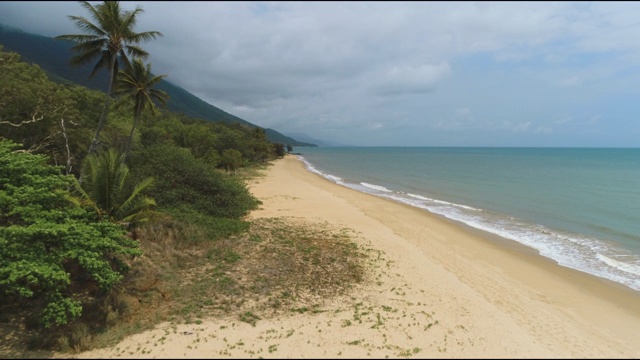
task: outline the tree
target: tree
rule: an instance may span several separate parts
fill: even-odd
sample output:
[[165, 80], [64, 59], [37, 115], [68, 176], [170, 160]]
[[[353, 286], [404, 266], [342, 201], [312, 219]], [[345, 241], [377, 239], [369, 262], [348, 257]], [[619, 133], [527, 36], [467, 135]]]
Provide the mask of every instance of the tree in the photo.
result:
[[37, 316], [45, 327], [67, 324], [81, 315], [83, 302], [87, 294], [95, 297], [106, 292], [122, 279], [126, 266], [120, 257], [124, 255], [141, 255], [137, 242], [127, 238], [122, 227], [96, 218], [95, 213], [86, 211], [70, 202], [68, 188], [73, 180], [73, 176], [61, 175], [59, 168], [44, 164], [47, 157], [14, 150], [20, 147], [14, 142], [0, 139], [0, 304], [10, 307], [25, 307]]
[[278, 158], [280, 158], [284, 157], [285, 153], [285, 148], [284, 144], [280, 143], [274, 143], [273, 146], [275, 150], [275, 153]]
[[82, 176], [85, 180], [81, 185], [78, 181], [74, 182], [76, 191], [82, 203], [89, 205], [95, 210], [99, 218], [123, 225], [133, 225], [147, 220], [152, 214], [152, 209], [156, 206], [155, 200], [141, 193], [153, 184], [153, 178], [149, 177], [134, 185], [128, 183], [129, 168], [122, 161], [122, 156], [114, 148], [87, 156], [83, 162]]
[[292, 152], [293, 148], [291, 144], [287, 144], [286, 147], [288, 153]]
[[102, 93], [78, 86], [55, 84], [38, 65], [22, 62], [18, 54], [3, 51], [0, 44], [0, 107], [0, 135], [22, 145], [28, 152], [52, 155], [50, 163], [66, 163], [66, 172], [70, 173], [75, 165], [87, 151], [88, 144], [78, 140], [89, 138], [91, 131], [85, 124], [98, 117], [104, 97]]
[[151, 64], [146, 65], [139, 59], [135, 59], [130, 66], [119, 72], [117, 80], [117, 86], [114, 95], [122, 95], [126, 97], [122, 99], [121, 105], [127, 99], [133, 100], [133, 108], [134, 120], [129, 139], [123, 157], [123, 162], [127, 155], [133, 140], [133, 135], [142, 112], [148, 107], [154, 115], [155, 109], [154, 99], [166, 106], [168, 95], [164, 91], [152, 88], [167, 75], [152, 76], [151, 71]]
[[137, 21], [137, 15], [144, 11], [139, 7], [132, 11], [123, 10], [118, 1], [107, 1], [94, 7], [88, 1], [81, 1], [82, 6], [90, 12], [93, 22], [83, 17], [70, 15], [69, 17], [79, 29], [83, 30], [86, 34], [57, 35], [56, 39], [67, 40], [77, 44], [71, 49], [78, 53], [71, 58], [71, 65], [83, 65], [96, 59], [98, 60], [89, 77], [94, 76], [96, 72], [102, 68], [106, 68], [110, 74], [106, 93], [107, 97], [94, 137], [89, 148], [88, 154], [93, 154], [97, 149], [100, 133], [104, 127], [111, 99], [112, 91], [116, 76], [120, 67], [120, 61], [129, 66], [130, 62], [127, 53], [131, 56], [144, 59], [148, 57], [148, 53], [135, 44], [153, 39], [159, 36], [164, 36], [160, 32], [152, 31], [137, 33], [133, 29]]
[[239, 150], [233, 149], [225, 149], [222, 154], [221, 164], [229, 171], [233, 170], [234, 174], [242, 164], [242, 155]]

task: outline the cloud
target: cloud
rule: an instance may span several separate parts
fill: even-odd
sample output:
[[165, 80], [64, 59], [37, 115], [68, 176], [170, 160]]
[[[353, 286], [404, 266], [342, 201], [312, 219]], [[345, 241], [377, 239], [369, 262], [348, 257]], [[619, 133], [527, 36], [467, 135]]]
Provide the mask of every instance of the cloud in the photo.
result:
[[521, 122], [513, 124], [514, 123], [509, 122], [505, 122], [505, 128], [515, 132], [524, 132], [529, 130], [531, 126], [531, 122], [526, 121], [528, 122]]
[[558, 85], [562, 87], [572, 87], [580, 84], [581, 82], [579, 77], [575, 75], [570, 76], [570, 77], [563, 79], [558, 82]]
[[477, 121], [476, 120], [475, 116], [469, 108], [463, 107], [459, 107], [454, 110], [453, 116], [448, 116], [445, 120], [444, 118], [440, 118], [433, 124], [433, 128], [446, 131], [461, 131], [474, 129], [484, 127], [482, 126], [487, 125]]
[[556, 124], [565, 124], [573, 122], [574, 119], [572, 114], [568, 113], [564, 113], [560, 115], [559, 115], [555, 121]]
[[367, 129], [372, 130], [378, 130], [383, 128], [384, 126], [385, 125], [379, 122], [378, 122], [376, 123], [372, 123], [368, 124]]
[[[578, 120], [562, 120], [555, 114], [573, 114], [582, 107], [605, 117], [613, 103], [620, 109], [619, 99], [633, 99], [640, 79], [640, 44], [635, 39], [640, 38], [640, 3], [626, 2], [238, 2], [121, 2], [130, 10], [139, 4], [144, 10], [135, 29], [139, 31], [158, 30], [165, 36], [144, 44], [156, 72], [168, 75], [167, 80], [184, 88], [208, 102], [253, 123], [281, 131], [299, 131], [346, 143], [373, 141], [377, 144], [406, 144], [412, 133], [435, 132], [433, 137], [422, 136], [415, 142], [457, 143], [461, 136], [474, 140], [474, 132], [482, 131], [499, 141], [505, 132], [523, 136], [522, 145], [530, 145], [539, 140], [532, 135], [554, 132], [554, 127], [571, 128]], [[49, 36], [78, 32], [66, 15], [89, 15], [77, 2], [40, 2], [0, 1], [0, 23]], [[615, 139], [616, 123], [594, 120], [591, 129], [609, 133], [608, 138]], [[582, 129], [574, 127], [571, 134], [579, 139]], [[389, 132], [387, 140], [373, 133]], [[362, 129], [378, 129], [366, 133]]]
[[451, 66], [445, 62], [436, 65], [426, 64], [414, 67], [408, 66], [393, 66], [378, 76], [376, 81], [373, 85], [373, 92], [377, 94], [386, 95], [395, 95], [411, 93], [416, 94], [433, 91], [436, 83], [451, 74]]

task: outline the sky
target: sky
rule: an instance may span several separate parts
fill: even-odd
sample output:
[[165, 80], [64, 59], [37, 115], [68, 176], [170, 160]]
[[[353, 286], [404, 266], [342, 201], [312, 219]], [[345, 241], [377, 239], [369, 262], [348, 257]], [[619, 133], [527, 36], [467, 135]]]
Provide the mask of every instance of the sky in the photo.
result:
[[[140, 45], [149, 52], [153, 72], [217, 107], [261, 127], [270, 128], [289, 136], [302, 134], [327, 142], [358, 146], [481, 146], [640, 147], [640, 2], [298, 2], [128, 2], [121, 3], [124, 9], [142, 8], [134, 31], [160, 31], [163, 36]], [[51, 36], [82, 33], [67, 16], [90, 16], [78, 2], [1, 1], [0, 22], [36, 34]]]

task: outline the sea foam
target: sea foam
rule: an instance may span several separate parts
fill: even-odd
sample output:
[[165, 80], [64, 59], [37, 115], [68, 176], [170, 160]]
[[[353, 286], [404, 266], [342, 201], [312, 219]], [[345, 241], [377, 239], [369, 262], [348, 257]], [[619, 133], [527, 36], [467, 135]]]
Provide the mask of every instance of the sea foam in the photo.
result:
[[[326, 174], [320, 171], [303, 157], [299, 156], [309, 171], [316, 173], [333, 182], [349, 188], [419, 208], [445, 217], [522, 244], [537, 250], [540, 254], [555, 261], [560, 265], [618, 282], [640, 291], [640, 266], [632, 263], [640, 263], [640, 259], [633, 254], [628, 261], [616, 260], [622, 252], [616, 250], [601, 240], [595, 238], [569, 232], [560, 232], [538, 224], [532, 224], [508, 215], [496, 213], [488, 210], [433, 198], [419, 194], [394, 190], [387, 187], [366, 182], [358, 182], [331, 174]], [[612, 253], [612, 256], [604, 256], [603, 252]]]

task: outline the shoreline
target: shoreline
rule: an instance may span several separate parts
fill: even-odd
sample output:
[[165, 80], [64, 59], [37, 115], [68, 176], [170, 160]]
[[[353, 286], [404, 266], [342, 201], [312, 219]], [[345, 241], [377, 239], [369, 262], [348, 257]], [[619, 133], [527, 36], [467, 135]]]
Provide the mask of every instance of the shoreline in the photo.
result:
[[[323, 312], [285, 315], [277, 318], [260, 320], [255, 326], [230, 319], [204, 319], [202, 324], [159, 325], [156, 329], [129, 337], [115, 347], [77, 354], [79, 358], [130, 357], [145, 358], [168, 357], [209, 358], [213, 357], [314, 358], [379, 358], [390, 357], [447, 358], [492, 357], [507, 358], [540, 357], [544, 358], [571, 357], [621, 358], [640, 357], [640, 343], [636, 340], [640, 329], [640, 293], [621, 284], [562, 266], [522, 244], [490, 234], [425, 210], [357, 191], [334, 183], [306, 169], [303, 162], [295, 156], [286, 156], [269, 165], [265, 175], [249, 183], [250, 191], [264, 203], [248, 218], [275, 217], [297, 219], [351, 229], [356, 233], [355, 241], [378, 252], [383, 262], [372, 267], [372, 278], [345, 298], [330, 300], [322, 304]], [[161, 345], [146, 346], [149, 352], [138, 354], [133, 351], [170, 332]]]
[[[395, 208], [402, 208], [413, 215], [412, 219], [405, 222], [419, 221], [423, 217], [441, 229], [454, 232], [456, 236], [447, 239], [459, 248], [469, 251], [471, 256], [495, 265], [514, 279], [551, 299], [586, 318], [593, 321], [593, 326], [607, 326], [622, 339], [626, 337], [630, 344], [636, 346], [634, 358], [640, 355], [640, 344], [636, 345], [637, 339], [628, 328], [613, 329], [621, 324], [621, 319], [628, 315], [635, 320], [625, 323], [636, 330], [640, 329], [640, 292], [620, 283], [557, 264], [555, 260], [542, 256], [537, 250], [525, 245], [473, 227], [464, 223], [405, 204], [364, 193], [334, 183], [320, 175], [308, 171], [302, 161], [296, 157], [297, 166], [308, 175], [325, 183], [330, 192], [346, 198], [352, 204], [357, 201], [356, 207], [363, 208], [364, 200], [369, 197], [377, 199], [370, 202], [390, 203]], [[392, 228], [407, 241], [417, 241], [408, 231], [403, 234], [400, 226], [389, 223], [389, 215], [372, 209], [363, 213], [368, 216], [377, 220]], [[621, 318], [615, 318], [599, 309], [610, 307], [616, 310], [622, 310]], [[571, 296], [578, 299], [582, 296], [588, 296], [590, 301], [576, 301], [572, 304]]]
[[[438, 219], [443, 222], [449, 223], [456, 227], [462, 228], [468, 233], [488, 242], [488, 244], [503, 249], [510, 249], [521, 253], [539, 257], [536, 261], [544, 261], [554, 266], [557, 266], [570, 272], [574, 272], [579, 276], [586, 276], [605, 283], [611, 286], [619, 288], [632, 294], [635, 294], [640, 297], [640, 291], [622, 283], [616, 281], [567, 266], [561, 264], [555, 259], [542, 255], [539, 250], [515, 240], [510, 239], [486, 230], [479, 229], [460, 220], [452, 219], [444, 215], [432, 212], [427, 209], [417, 207], [398, 201], [355, 190], [343, 185], [338, 184], [315, 172], [311, 171], [306, 168], [306, 162], [301, 159], [297, 159], [302, 163], [305, 170], [334, 185], [340, 186], [360, 193], [376, 197], [382, 200], [389, 201], [399, 205], [418, 210]], [[302, 153], [292, 153], [292, 155], [296, 155], [305, 156]]]
[[[521, 258], [525, 261], [539, 262], [541, 267], [558, 267], [553, 271], [567, 272], [562, 276], [575, 277], [585, 277], [580, 281], [585, 284], [596, 283], [602, 283], [608, 286], [618, 289], [624, 293], [628, 293], [631, 296], [637, 296], [640, 303], [640, 291], [634, 289], [624, 284], [615, 281], [566, 266], [560, 264], [555, 260], [540, 254], [539, 250], [524, 244], [481, 229], [476, 228], [470, 225], [458, 220], [447, 218], [446, 216], [431, 212], [425, 209], [420, 209], [404, 203], [387, 200], [418, 211], [424, 211], [429, 216], [435, 217], [440, 221], [451, 224], [451, 226], [460, 228], [465, 232], [477, 238], [478, 240], [486, 242], [487, 246], [495, 247], [497, 251], [502, 251], [512, 256]], [[636, 306], [629, 307], [640, 311], [640, 304]], [[330, 182], [328, 179], [323, 179]], [[636, 305], [634, 300], [633, 304]]]

